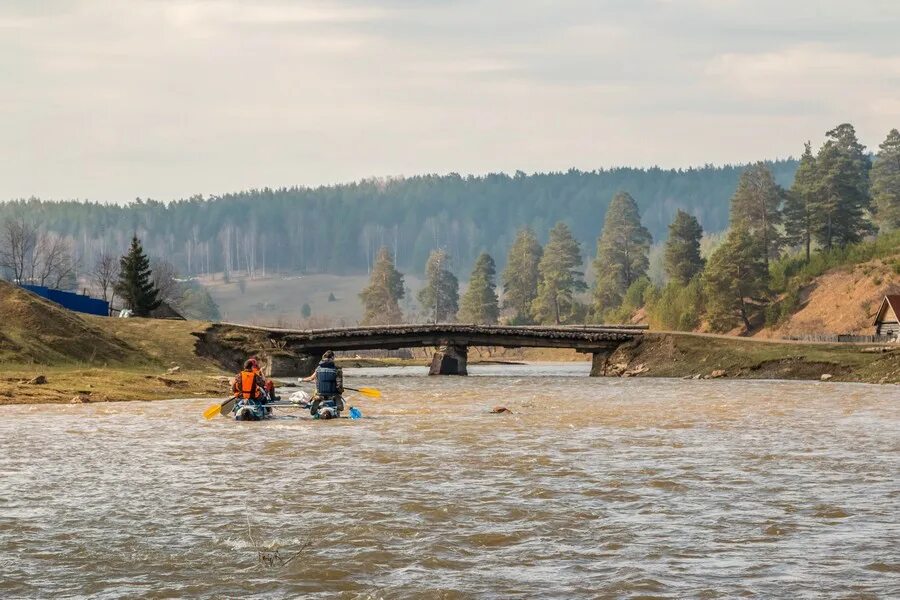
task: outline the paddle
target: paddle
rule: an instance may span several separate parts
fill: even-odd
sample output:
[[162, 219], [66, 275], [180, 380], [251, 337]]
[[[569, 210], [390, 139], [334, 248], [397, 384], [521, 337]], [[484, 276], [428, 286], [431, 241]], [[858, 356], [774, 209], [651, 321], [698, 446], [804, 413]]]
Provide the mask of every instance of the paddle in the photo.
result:
[[[365, 387], [363, 388], [356, 388], [348, 387], [344, 386], [344, 390], [356, 391], [365, 396], [372, 398], [381, 398], [382, 394], [378, 389]], [[298, 383], [307, 383], [311, 381], [311, 379], [305, 378], [298, 378]]]
[[208, 420], [212, 418], [217, 414], [226, 415], [231, 411], [237, 399], [233, 397], [220, 404], [212, 405], [205, 410], [203, 414], [204, 418]]
[[345, 387], [344, 389], [358, 392], [363, 395], [372, 398], [381, 398], [382, 394], [378, 389], [370, 388], [355, 388]]

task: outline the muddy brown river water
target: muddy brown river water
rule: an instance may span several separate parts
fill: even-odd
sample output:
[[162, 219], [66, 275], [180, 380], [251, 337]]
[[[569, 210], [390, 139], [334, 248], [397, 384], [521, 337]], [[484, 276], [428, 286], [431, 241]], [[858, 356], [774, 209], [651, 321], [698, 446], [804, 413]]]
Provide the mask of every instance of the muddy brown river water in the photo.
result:
[[[539, 598], [900, 598], [900, 387], [822, 383], [586, 378], [587, 364], [475, 368], [469, 378], [427, 378], [417, 369], [347, 370], [348, 383], [381, 388], [384, 400], [355, 400], [366, 419], [323, 422], [292, 418], [256, 423], [201, 419], [207, 400], [62, 406], [0, 406], [0, 597], [80, 597]], [[509, 407], [514, 414], [486, 414], [497, 403]], [[293, 561], [278, 565], [305, 546]]]

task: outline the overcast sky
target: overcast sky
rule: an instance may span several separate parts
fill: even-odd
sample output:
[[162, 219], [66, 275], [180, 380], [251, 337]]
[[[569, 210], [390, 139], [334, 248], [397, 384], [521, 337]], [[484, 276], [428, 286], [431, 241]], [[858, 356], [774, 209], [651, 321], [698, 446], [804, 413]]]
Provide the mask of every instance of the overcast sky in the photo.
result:
[[31, 196], [125, 202], [139, 196], [163, 200], [266, 186], [315, 185], [368, 177], [428, 173], [590, 169], [620, 165], [676, 167], [798, 155], [807, 138], [819, 145], [826, 130], [843, 121], [854, 123], [864, 144], [874, 148], [900, 120], [900, 0], [363, 0], [207, 0], [4, 0], [0, 5], [0, 199]]

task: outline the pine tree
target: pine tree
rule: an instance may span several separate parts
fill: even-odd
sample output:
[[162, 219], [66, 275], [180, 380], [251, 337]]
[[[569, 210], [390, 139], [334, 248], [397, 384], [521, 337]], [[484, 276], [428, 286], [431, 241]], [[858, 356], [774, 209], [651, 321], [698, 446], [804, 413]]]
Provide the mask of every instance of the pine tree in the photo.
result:
[[[381, 247], [371, 273], [368, 286], [359, 295], [364, 305], [363, 325], [382, 325], [402, 323], [402, 314], [398, 301], [404, 297], [404, 276], [395, 268], [393, 256], [387, 247]], [[333, 294], [330, 294], [329, 301], [333, 300]]]
[[434, 323], [447, 322], [455, 320], [459, 304], [458, 281], [456, 277], [450, 270], [450, 257], [444, 250], [434, 250], [429, 257], [426, 267], [427, 284], [418, 294], [418, 299], [423, 308], [427, 312]]
[[161, 305], [161, 301], [158, 297], [159, 293], [153, 283], [149, 259], [144, 253], [141, 243], [135, 234], [132, 239], [129, 252], [120, 259], [120, 266], [119, 279], [115, 289], [116, 293], [123, 301], [126, 308], [131, 309], [134, 315], [140, 317], [148, 317], [150, 313]]
[[532, 304], [532, 315], [538, 322], [545, 323], [552, 322], [558, 324], [569, 321], [575, 312], [577, 305], [574, 299], [574, 294], [587, 289], [582, 272], [577, 269], [584, 263], [580, 253], [580, 247], [569, 228], [563, 222], [559, 222], [553, 228], [538, 267], [539, 273], [538, 293]]
[[863, 145], [858, 142], [853, 125], [843, 124], [826, 133], [829, 138], [819, 151], [816, 161], [819, 184], [816, 191], [813, 214], [816, 240], [828, 251], [835, 246], [843, 247], [861, 240], [863, 236], [873, 231], [873, 226], [867, 219], [867, 212], [872, 207], [869, 192], [869, 173], [871, 164]]
[[538, 268], [543, 252], [535, 234], [529, 227], [519, 230], [507, 257], [507, 263], [502, 275], [503, 293], [503, 308], [514, 312], [513, 323], [531, 323], [531, 305], [537, 294], [539, 273]]
[[767, 269], [769, 260], [778, 258], [783, 241], [778, 228], [782, 221], [781, 205], [784, 198], [784, 190], [777, 184], [768, 168], [762, 162], [749, 167], [742, 173], [736, 190], [731, 200], [730, 213], [730, 225], [732, 229], [743, 229], [751, 235], [758, 238], [760, 242], [759, 247]]
[[625, 292], [634, 281], [646, 275], [649, 264], [648, 255], [652, 237], [647, 229], [642, 225], [637, 204], [628, 193], [620, 192], [614, 196], [607, 210], [603, 229], [597, 244], [597, 255], [593, 265], [597, 277], [594, 290], [594, 311], [598, 318], [606, 311], [620, 306]]
[[811, 144], [807, 142], [796, 173], [792, 187], [785, 197], [784, 212], [785, 242], [791, 246], [801, 246], [805, 249], [806, 263], [810, 261], [810, 252], [813, 233], [813, 221], [818, 181], [818, 177], [816, 169], [816, 160], [811, 149]]
[[477, 324], [497, 324], [499, 315], [499, 307], [495, 281], [496, 273], [496, 267], [493, 259], [488, 253], [481, 253], [477, 259], [470, 278], [468, 288], [461, 300], [460, 320]]
[[695, 217], [679, 209], [673, 221], [669, 227], [669, 236], [665, 246], [664, 260], [666, 273], [671, 280], [681, 285], [685, 285], [704, 268], [704, 261], [700, 253], [700, 243], [704, 231]]
[[886, 229], [895, 229], [900, 228], [900, 132], [896, 129], [892, 129], [883, 143], [879, 146], [880, 151], [876, 159], [871, 172], [872, 193], [877, 209], [878, 222]]
[[748, 331], [751, 327], [749, 316], [751, 302], [761, 299], [767, 290], [768, 270], [763, 259], [762, 240], [743, 228], [737, 228], [730, 231], [726, 240], [711, 256], [703, 276], [704, 287], [707, 300], [707, 315], [713, 328], [718, 331], [726, 331], [733, 326], [738, 318]]

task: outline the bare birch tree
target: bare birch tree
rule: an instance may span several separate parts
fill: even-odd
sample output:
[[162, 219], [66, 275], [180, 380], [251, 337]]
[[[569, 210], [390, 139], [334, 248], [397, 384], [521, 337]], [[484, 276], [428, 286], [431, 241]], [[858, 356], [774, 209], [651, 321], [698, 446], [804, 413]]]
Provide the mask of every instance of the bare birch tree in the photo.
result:
[[45, 233], [38, 233], [37, 242], [32, 254], [30, 279], [33, 283], [58, 289], [65, 287], [71, 287], [75, 279], [76, 263], [69, 240], [55, 234]]
[[91, 280], [99, 290], [104, 300], [112, 303], [115, 296], [115, 285], [119, 278], [119, 259], [110, 253], [102, 252], [98, 257], [91, 275]]
[[7, 269], [11, 272], [13, 281], [19, 283], [23, 282], [28, 273], [31, 258], [34, 254], [38, 236], [38, 228], [23, 217], [14, 217], [5, 219], [0, 227], [0, 267]]
[[177, 272], [173, 264], [165, 260], [154, 260], [152, 264], [152, 280], [155, 287], [158, 291], [157, 298], [168, 304], [177, 306], [183, 299], [183, 293], [181, 284], [177, 279]]

